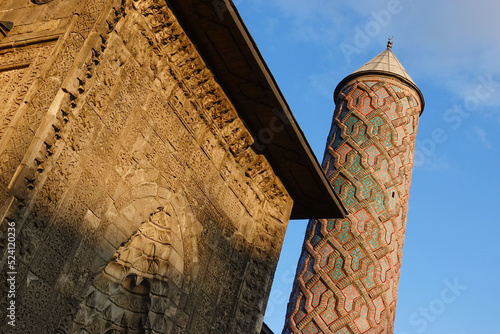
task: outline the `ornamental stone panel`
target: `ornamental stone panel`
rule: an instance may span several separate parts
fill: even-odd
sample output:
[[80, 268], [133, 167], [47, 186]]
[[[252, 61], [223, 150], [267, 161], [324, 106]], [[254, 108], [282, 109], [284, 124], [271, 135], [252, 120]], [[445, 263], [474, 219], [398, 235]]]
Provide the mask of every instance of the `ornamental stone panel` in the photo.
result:
[[17, 230], [17, 310], [15, 327], [9, 326], [6, 310], [6, 286], [2, 285], [0, 316], [0, 333], [259, 333], [275, 268], [292, 206], [292, 199], [266, 159], [252, 150], [253, 137], [165, 1], [54, 0], [26, 2], [21, 5], [8, 1], [1, 4], [3, 19], [14, 21], [14, 26], [0, 43], [0, 171], [2, 282], [6, 282], [6, 225], [14, 220]]

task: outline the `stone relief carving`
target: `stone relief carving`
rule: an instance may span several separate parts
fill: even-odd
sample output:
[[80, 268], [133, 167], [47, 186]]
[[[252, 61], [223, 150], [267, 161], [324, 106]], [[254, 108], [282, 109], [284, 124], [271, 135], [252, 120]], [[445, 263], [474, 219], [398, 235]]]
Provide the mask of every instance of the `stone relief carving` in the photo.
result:
[[184, 250], [180, 226], [177, 216], [172, 207], [158, 209], [123, 246], [119, 248], [111, 260], [100, 274], [96, 278], [87, 292], [74, 321], [73, 333], [79, 328], [83, 328], [92, 333], [104, 333], [110, 330], [125, 332], [141, 330], [160, 332], [166, 332], [168, 324], [175, 320], [176, 312], [172, 313], [179, 303], [184, 273]]
[[[23, 323], [38, 324], [24, 330], [29, 334], [46, 325], [46, 332], [78, 330], [95, 332], [84, 327], [90, 324], [96, 333], [107, 328], [119, 332], [148, 328], [161, 332], [182, 331], [203, 332], [209, 327], [220, 332], [246, 332], [262, 314], [273, 268], [281, 243], [272, 240], [282, 238], [287, 217], [284, 208], [291, 207], [291, 201], [269, 164], [251, 150], [252, 137], [164, 1], [135, 1], [113, 6], [102, 0], [87, 0], [82, 13], [74, 16], [74, 29], [58, 42], [56, 52], [48, 60], [36, 95], [19, 101], [25, 107], [18, 117], [21, 125], [12, 137], [6, 157], [13, 160], [12, 165], [0, 165], [0, 174], [11, 178], [57, 94], [61, 99], [36, 151], [29, 153], [32, 158], [18, 186], [26, 221], [21, 231], [23, 240], [20, 251], [24, 273], [44, 294], [44, 299], [37, 301], [36, 308], [52, 310], [60, 319], [26, 306], [20, 314]], [[183, 201], [177, 214], [170, 208], [158, 210], [149, 219], [137, 220], [140, 215], [147, 217], [153, 204], [171, 197], [172, 193]], [[30, 70], [30, 66], [0, 73], [13, 82]], [[188, 234], [176, 226], [176, 221], [190, 221], [198, 230]], [[24, 284], [25, 306], [38, 295]], [[35, 51], [27, 51], [23, 57], [33, 64], [38, 61]], [[109, 10], [95, 26], [97, 17], [106, 5]], [[144, 49], [134, 47], [134, 38], [146, 43]], [[214, 315], [221, 313], [217, 323], [210, 323]], [[142, 17], [132, 6], [145, 9]], [[15, 84], [2, 89], [15, 91]], [[274, 216], [265, 222], [264, 213]], [[10, 62], [8, 66], [18, 64], [18, 59]], [[106, 268], [99, 271], [96, 263]], [[125, 26], [126, 18], [133, 24]]]

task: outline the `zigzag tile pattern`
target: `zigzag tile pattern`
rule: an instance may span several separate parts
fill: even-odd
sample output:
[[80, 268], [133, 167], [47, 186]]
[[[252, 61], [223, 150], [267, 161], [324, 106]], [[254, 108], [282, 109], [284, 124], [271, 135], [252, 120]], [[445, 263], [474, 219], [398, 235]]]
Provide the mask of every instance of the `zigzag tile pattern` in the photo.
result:
[[304, 244], [288, 309], [284, 333], [317, 333], [392, 333], [395, 311], [403, 245], [416, 134], [421, 107], [421, 101], [414, 89], [395, 78], [373, 74], [359, 77], [347, 83], [338, 98], [332, 126], [328, 139], [322, 166], [334, 188], [348, 211], [347, 218], [341, 219], [311, 220], [308, 225]]

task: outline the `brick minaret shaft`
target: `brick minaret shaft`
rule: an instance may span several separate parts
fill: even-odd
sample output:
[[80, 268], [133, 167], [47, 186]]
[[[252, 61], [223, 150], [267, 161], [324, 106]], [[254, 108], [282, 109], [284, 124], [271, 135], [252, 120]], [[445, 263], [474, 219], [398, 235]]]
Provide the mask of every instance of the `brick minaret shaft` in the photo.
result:
[[398, 283], [399, 279], [417, 126], [425, 102], [420, 91], [394, 55], [389, 41], [387, 49], [342, 81], [337, 87], [334, 94], [336, 107], [323, 161], [323, 168], [349, 214], [343, 219], [325, 219], [309, 221], [288, 309], [283, 333], [331, 333], [336, 334], [359, 333], [393, 333]]

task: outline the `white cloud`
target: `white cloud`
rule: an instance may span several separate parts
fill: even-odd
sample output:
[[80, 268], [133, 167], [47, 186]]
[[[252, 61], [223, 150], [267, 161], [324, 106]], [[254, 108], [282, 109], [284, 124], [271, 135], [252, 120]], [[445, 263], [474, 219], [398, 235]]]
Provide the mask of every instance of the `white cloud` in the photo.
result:
[[[451, 92], [459, 98], [464, 99], [473, 94], [479, 83], [477, 78], [491, 76], [500, 81], [500, 34], [500, 22], [497, 15], [500, 10], [500, 2], [482, 0], [475, 2], [458, 1], [453, 3], [440, 1], [431, 2], [427, 1], [413, 2], [406, 7], [404, 15], [398, 16], [394, 21], [394, 28], [404, 36], [401, 49], [403, 57], [409, 60], [408, 67], [409, 73], [413, 73], [414, 79], [423, 78], [431, 78], [449, 87]], [[492, 96], [488, 99], [483, 99], [480, 105], [500, 106], [500, 100]], [[418, 70], [412, 72], [413, 67]]]
[[[326, 95], [325, 88], [329, 89], [331, 75], [338, 81], [384, 49], [388, 37], [394, 35], [394, 51], [400, 60], [417, 84], [424, 82], [434, 87], [445, 88], [449, 93], [450, 103], [463, 103], [467, 98], [474, 97], [478, 88], [481, 84], [480, 78], [489, 78], [500, 83], [500, 21], [497, 16], [500, 11], [500, 2], [493, 0], [466, 1], [396, 0], [383, 1], [361, 0], [344, 3], [328, 0], [312, 0], [308, 2], [296, 0], [275, 0], [271, 1], [257, 0], [245, 0], [242, 5], [256, 8], [260, 11], [270, 11], [274, 14], [272, 22], [262, 21], [268, 28], [269, 35], [278, 40], [284, 39], [298, 50], [306, 50], [315, 54], [314, 61], [321, 61], [321, 72], [309, 73], [309, 83], [316, 87], [324, 87], [316, 91], [322, 95]], [[491, 112], [491, 109], [500, 108], [500, 85], [486, 98], [479, 99], [478, 110]], [[346, 57], [346, 53], [341, 47], [348, 44], [355, 47], [355, 52]]]
[[413, 169], [421, 169], [430, 172], [437, 172], [450, 171], [451, 167], [448, 161], [444, 156], [436, 154], [424, 155], [423, 158], [424, 159], [416, 160], [415, 161]]
[[[274, 2], [285, 14], [294, 20], [294, 38], [312, 43], [321, 43], [325, 48], [337, 50], [335, 64], [346, 60], [340, 48], [341, 43], [347, 43], [357, 48], [360, 52], [359, 59], [374, 56], [384, 48], [387, 37], [395, 34], [395, 52], [416, 81], [422, 78], [433, 78], [442, 85], [448, 86], [452, 94], [463, 99], [473, 93], [477, 86], [477, 77], [492, 76], [500, 81], [500, 26], [498, 15], [500, 11], [500, 2], [492, 0], [468, 1], [414, 1], [390, 0], [382, 3], [365, 0], [352, 2], [343, 5], [327, 0], [316, 0], [308, 2], [296, 0], [275, 0]], [[481, 104], [496, 107], [500, 106], [500, 98], [485, 99]], [[362, 34], [369, 39], [363, 40]]]
[[477, 126], [475, 126], [474, 129], [475, 136], [478, 138], [481, 143], [485, 148], [490, 149], [492, 148], [492, 145], [490, 141], [488, 140], [486, 132], [484, 129]]

